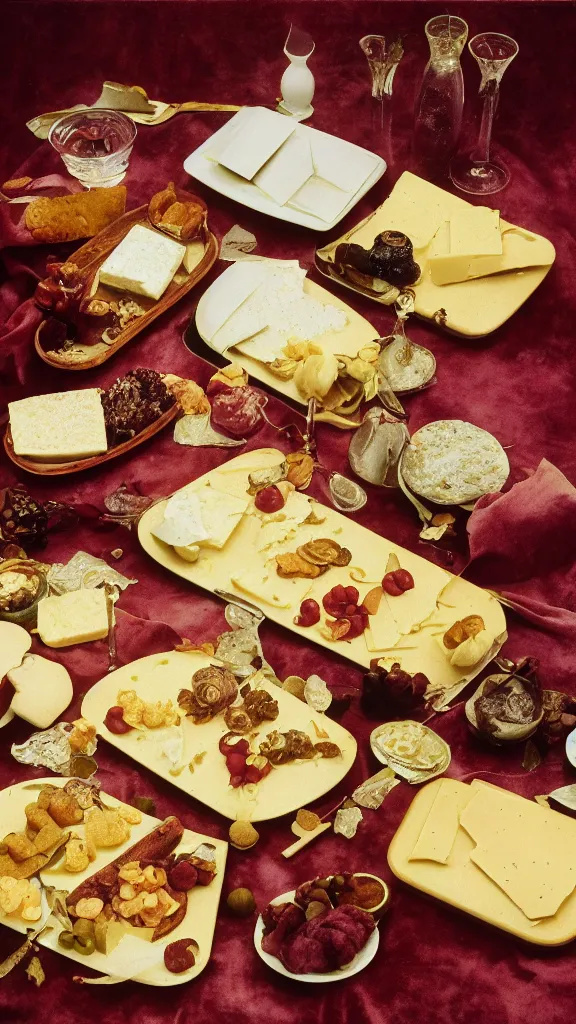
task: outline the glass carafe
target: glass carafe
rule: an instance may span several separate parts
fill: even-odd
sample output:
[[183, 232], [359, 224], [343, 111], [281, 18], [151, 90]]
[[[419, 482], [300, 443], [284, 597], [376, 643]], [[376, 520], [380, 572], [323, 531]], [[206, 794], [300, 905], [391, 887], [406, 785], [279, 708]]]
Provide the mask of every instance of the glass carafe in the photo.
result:
[[424, 27], [430, 47], [430, 58], [425, 71], [415, 111], [413, 149], [417, 172], [433, 179], [445, 175], [456, 150], [462, 122], [464, 99], [464, 87], [460, 58], [468, 33], [468, 25], [460, 18], [448, 15], [442, 15], [430, 19]]

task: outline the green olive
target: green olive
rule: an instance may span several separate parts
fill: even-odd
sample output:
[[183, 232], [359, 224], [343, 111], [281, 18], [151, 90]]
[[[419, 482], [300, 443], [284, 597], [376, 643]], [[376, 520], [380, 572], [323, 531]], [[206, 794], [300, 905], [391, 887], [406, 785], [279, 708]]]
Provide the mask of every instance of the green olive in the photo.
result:
[[73, 949], [75, 942], [75, 937], [72, 931], [62, 931], [58, 937], [58, 944], [66, 949]]
[[333, 882], [336, 887], [339, 888], [345, 885], [345, 878], [341, 875], [335, 875], [333, 879]]
[[314, 884], [315, 887], [322, 889], [327, 890], [331, 884], [330, 879], [325, 878], [323, 879], [318, 879]]
[[79, 919], [74, 922], [73, 931], [74, 935], [83, 938], [94, 938], [94, 932], [95, 928], [93, 920]]
[[95, 946], [94, 938], [81, 936], [76, 936], [73, 946], [74, 951], [82, 955], [88, 956], [94, 952]]

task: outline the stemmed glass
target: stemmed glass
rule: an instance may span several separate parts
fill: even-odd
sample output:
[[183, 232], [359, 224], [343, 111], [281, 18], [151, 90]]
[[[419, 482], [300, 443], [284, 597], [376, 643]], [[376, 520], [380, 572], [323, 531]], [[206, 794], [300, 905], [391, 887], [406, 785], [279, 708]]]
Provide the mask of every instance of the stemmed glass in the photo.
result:
[[394, 40], [386, 49], [386, 40], [384, 36], [371, 34], [361, 38], [359, 44], [367, 59], [372, 81], [371, 95], [374, 101], [371, 105], [372, 115], [372, 133], [375, 139], [381, 139], [377, 148], [381, 150], [388, 164], [391, 162], [391, 112], [390, 107], [394, 77], [399, 63], [404, 53], [401, 39]]
[[450, 176], [454, 184], [461, 190], [475, 194], [490, 194], [499, 191], [506, 186], [510, 179], [510, 173], [505, 166], [490, 159], [490, 152], [493, 122], [498, 100], [500, 83], [506, 69], [520, 50], [515, 40], [506, 35], [488, 32], [476, 35], [469, 43], [470, 51], [478, 63], [481, 73], [481, 80], [479, 92], [484, 98], [484, 104], [479, 138], [475, 152], [469, 157], [458, 157], [451, 165]]

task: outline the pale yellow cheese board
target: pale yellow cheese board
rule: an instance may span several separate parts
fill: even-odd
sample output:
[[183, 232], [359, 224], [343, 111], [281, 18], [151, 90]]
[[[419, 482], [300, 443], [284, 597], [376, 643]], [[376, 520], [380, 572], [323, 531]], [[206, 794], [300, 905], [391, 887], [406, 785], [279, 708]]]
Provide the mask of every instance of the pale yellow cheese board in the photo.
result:
[[[155, 953], [154, 962], [139, 972], [135, 961], [130, 979], [141, 983], [160, 987], [178, 985], [190, 981], [201, 973], [209, 961], [225, 868], [228, 844], [223, 841], [185, 829], [176, 853], [191, 853], [203, 843], [213, 844], [216, 875], [208, 886], [196, 886], [189, 892], [186, 915], [180, 924], [165, 938], [152, 943], [138, 938], [136, 946], [141, 946], [147, 959]], [[155, 828], [160, 823], [157, 818], [142, 813], [141, 823], [131, 826], [130, 840], [117, 847], [97, 850], [96, 858], [85, 871], [72, 873], [63, 869], [60, 864], [40, 871], [39, 876], [44, 885], [71, 892], [82, 882], [114, 860]], [[41, 785], [63, 786], [65, 781], [52, 776], [11, 786], [0, 792], [0, 820], [4, 834], [21, 831], [26, 825], [25, 807], [36, 800]], [[59, 945], [58, 940], [63, 925], [50, 916], [47, 929], [35, 940], [41, 945], [74, 961], [82, 975], [87, 968], [115, 977], [119, 975], [119, 962], [114, 949], [106, 955], [96, 951], [87, 957]], [[172, 973], [165, 968], [163, 960], [163, 947], [181, 938], [193, 938], [200, 948], [194, 966], [180, 974]], [[0, 923], [24, 935], [30, 926], [17, 917], [0, 914]], [[107, 807], [119, 807], [119, 801], [103, 792], [102, 798]], [[80, 837], [84, 836], [84, 824], [71, 826], [71, 831]]]
[[[225, 502], [231, 496], [246, 498], [246, 510], [221, 550], [205, 548], [196, 562], [187, 561], [171, 546], [153, 535], [163, 521], [166, 502], [157, 503], [139, 520], [139, 540], [146, 552], [163, 566], [189, 582], [214, 593], [222, 589], [256, 605], [266, 616], [308, 641], [335, 652], [366, 668], [375, 657], [388, 666], [398, 661], [407, 672], [424, 672], [431, 682], [431, 692], [454, 695], [485, 666], [506, 639], [506, 624], [501, 604], [487, 592], [361, 526], [336, 510], [310, 500], [299, 491], [291, 498], [297, 510], [294, 514], [287, 503], [285, 510], [272, 517], [259, 516], [247, 494], [248, 473], [279, 465], [285, 457], [278, 449], [261, 449], [241, 455], [183, 488], [178, 494], [198, 493], [209, 484]], [[415, 588], [397, 599], [384, 597], [376, 615], [371, 616], [366, 633], [348, 642], [328, 640], [323, 631], [325, 614], [315, 627], [299, 627], [293, 622], [303, 599], [315, 598], [322, 607], [322, 598], [334, 585], [357, 586], [360, 601], [383, 578], [390, 554], [396, 554], [402, 567], [414, 576]], [[281, 578], [276, 574], [275, 552], [294, 552], [298, 546], [318, 538], [330, 538], [351, 551], [351, 564], [342, 568], [332, 567], [318, 579]], [[437, 638], [455, 621], [471, 614], [481, 615], [495, 642], [487, 657], [469, 669], [457, 668], [450, 663]], [[322, 521], [313, 526], [296, 520], [313, 512]], [[277, 518], [295, 514], [295, 520]]]
[[[306, 277], [304, 281], [304, 294], [313, 298], [324, 305], [332, 306], [346, 315], [346, 323], [342, 329], [330, 331], [312, 338], [311, 342], [327, 354], [355, 357], [362, 347], [378, 338], [378, 331], [362, 316], [340, 298]], [[269, 369], [267, 363], [253, 357], [242, 351], [242, 343], [229, 348], [225, 356], [240, 364], [250, 375], [285, 397], [306, 406], [308, 401], [301, 395], [292, 378], [284, 380]], [[211, 291], [220, 284], [219, 278], [203, 295], [198, 304], [195, 316], [196, 329], [203, 341], [210, 345], [209, 319], [212, 305], [219, 302], [219, 294]], [[267, 263], [272, 261], [258, 261]]]
[[[402, 188], [406, 222], [402, 218], [402, 208], [392, 194], [380, 207], [345, 234], [316, 252], [316, 264], [319, 271], [332, 280], [381, 304], [389, 304], [390, 297], [380, 298], [345, 279], [335, 267], [335, 250], [340, 243], [349, 242], [370, 249], [376, 236], [389, 229], [402, 230], [414, 241], [414, 257], [423, 272], [413, 287], [416, 314], [435, 323], [451, 332], [470, 337], [482, 337], [494, 331], [510, 318], [530, 296], [546, 277], [555, 259], [555, 248], [548, 239], [501, 219], [500, 227], [504, 238], [508, 232], [514, 236], [515, 250], [521, 250], [517, 269], [450, 284], [438, 285], [432, 281], [429, 259], [435, 254], [435, 238], [428, 238], [436, 223], [430, 219], [438, 211], [437, 225], [474, 208], [471, 203], [405, 171], [395, 189]], [[416, 230], [422, 230], [421, 240], [427, 244], [417, 249]], [[426, 224], [432, 225], [426, 232]]]
[[[258, 687], [267, 689], [278, 702], [279, 714], [277, 720], [265, 722], [257, 728], [258, 736], [252, 749], [274, 730], [298, 729], [308, 733], [313, 742], [319, 742], [319, 734], [340, 747], [341, 756], [286, 764], [274, 769], [255, 787], [232, 788], [225, 760], [219, 749], [219, 741], [228, 731], [222, 714], [203, 724], [195, 724], [185, 717], [179, 726], [168, 729], [147, 729], [119, 735], [109, 731], [104, 722], [107, 711], [117, 704], [118, 690], [135, 690], [139, 697], [150, 702], [172, 700], [176, 707], [179, 690], [190, 687], [192, 675], [198, 670], [216, 662], [201, 653], [173, 651], [140, 659], [106, 676], [87, 693], [82, 705], [82, 715], [95, 725], [99, 734], [134, 760], [227, 818], [256, 821], [272, 819], [297, 810], [305, 804], [314, 802], [335, 786], [347, 773], [355, 760], [357, 745], [353, 736], [344, 728], [271, 682], [262, 681]], [[181, 730], [182, 747], [176, 768], [161, 748], [167, 739], [176, 735], [174, 729]]]
[[[404, 882], [454, 907], [531, 943], [549, 946], [562, 945], [576, 938], [576, 892], [574, 885], [576, 838], [576, 821], [565, 815], [541, 807], [534, 802], [479, 780], [470, 785], [451, 779], [439, 779], [424, 786], [415, 797], [389, 846], [388, 863], [394, 874]], [[546, 917], [533, 907], [547, 904]]]

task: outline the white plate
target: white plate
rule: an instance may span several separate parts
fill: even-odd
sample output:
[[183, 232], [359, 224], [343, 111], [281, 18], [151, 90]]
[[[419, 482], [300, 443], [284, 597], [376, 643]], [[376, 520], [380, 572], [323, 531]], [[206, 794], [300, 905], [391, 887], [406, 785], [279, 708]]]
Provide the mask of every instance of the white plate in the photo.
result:
[[568, 760], [572, 766], [576, 767], [576, 728], [567, 736], [565, 747], [566, 755]]
[[[267, 953], [263, 950], [261, 944], [264, 930], [263, 917], [259, 914], [254, 933], [254, 943], [257, 953], [266, 964], [278, 973], [293, 980], [309, 983], [319, 983], [334, 982], [346, 979], [358, 973], [372, 961], [378, 949], [379, 943], [379, 928], [375, 928], [364, 947], [347, 967], [328, 973], [302, 974], [294, 974], [287, 970], [278, 958]], [[275, 905], [285, 902], [292, 902], [295, 895], [295, 889], [275, 898], [271, 902]]]
[[[206, 155], [214, 149], [221, 149], [224, 143], [241, 125], [243, 119], [250, 115], [253, 108], [246, 107], [241, 110], [221, 128], [185, 159], [183, 167], [187, 173], [220, 193], [250, 208], [288, 222], [306, 227], [316, 231], [328, 231], [341, 221], [356, 204], [383, 175], [386, 169], [386, 163], [375, 154], [371, 154], [374, 159], [374, 169], [368, 178], [358, 184], [358, 189], [353, 195], [344, 209], [329, 223], [313, 215], [285, 206], [281, 206], [261, 192], [259, 188], [251, 182], [234, 174]], [[328, 134], [301, 124], [299, 131], [303, 134], [308, 133], [312, 136], [327, 136]], [[352, 151], [370, 152], [351, 143], [345, 143]]]

